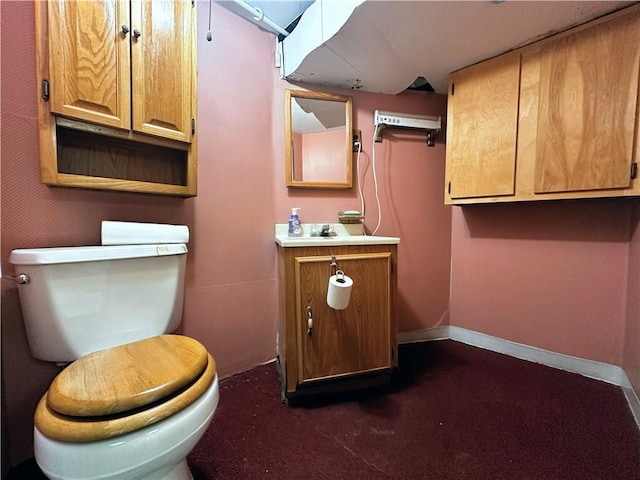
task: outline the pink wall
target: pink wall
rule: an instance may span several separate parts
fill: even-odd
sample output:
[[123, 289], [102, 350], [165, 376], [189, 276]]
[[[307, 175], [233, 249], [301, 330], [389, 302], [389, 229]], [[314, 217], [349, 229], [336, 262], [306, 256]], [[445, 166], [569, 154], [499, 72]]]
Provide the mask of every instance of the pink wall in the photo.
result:
[[325, 182], [346, 181], [345, 162], [345, 134], [344, 129], [338, 130], [315, 133], [310, 133], [302, 135], [302, 142], [301, 146], [303, 178], [306, 181]]
[[631, 219], [631, 237], [629, 257], [628, 287], [626, 316], [624, 353], [623, 366], [634, 387], [636, 393], [640, 393], [640, 201], [636, 200], [634, 203]]
[[590, 201], [548, 202], [535, 204], [486, 205], [454, 209], [452, 225], [452, 257], [451, 324], [517, 342], [569, 355], [622, 366], [626, 301], [631, 200], [595, 200]]
[[274, 213], [273, 192], [274, 158], [272, 146], [277, 130], [274, 125], [271, 112], [273, 53], [273, 36], [255, 27], [214, 3], [212, 7], [212, 41], [208, 42], [205, 37], [208, 27], [209, 2], [199, 2], [198, 7], [198, 120], [200, 127], [198, 142], [198, 196], [191, 200], [193, 211], [190, 223], [194, 236], [189, 245], [190, 270], [187, 278], [183, 330], [185, 334], [202, 340], [216, 358], [219, 373], [223, 376], [239, 372], [273, 358], [277, 304], [277, 288], [274, 271], [272, 235]]

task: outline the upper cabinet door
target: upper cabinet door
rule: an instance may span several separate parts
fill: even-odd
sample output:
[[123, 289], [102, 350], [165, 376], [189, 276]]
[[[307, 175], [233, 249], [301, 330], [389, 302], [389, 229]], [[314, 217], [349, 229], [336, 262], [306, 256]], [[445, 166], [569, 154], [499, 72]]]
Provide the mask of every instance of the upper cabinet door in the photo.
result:
[[133, 130], [186, 142], [191, 141], [192, 125], [192, 65], [195, 39], [193, 33], [195, 9], [190, 1], [156, 0], [152, 1], [136, 0], [131, 3], [132, 25], [131, 55], [132, 61], [132, 91]]
[[127, 2], [108, 0], [100, 2], [58, 0], [49, 2], [48, 16], [50, 51], [50, 93], [51, 111], [58, 114], [105, 125], [130, 129], [130, 105], [129, 36], [123, 32], [123, 24], [127, 30], [129, 23], [129, 6]]
[[449, 80], [446, 163], [447, 167], [446, 195], [451, 199], [508, 195], [514, 195], [520, 68], [520, 55], [516, 52], [498, 57], [453, 73]]
[[611, 21], [603, 22], [555, 41], [544, 44], [539, 53], [540, 82], [538, 104], [537, 135], [535, 145], [535, 193], [580, 191], [599, 189], [624, 188], [630, 185], [630, 170], [633, 159], [633, 145], [635, 132], [640, 58], [640, 38], [639, 17], [637, 9], [633, 14], [620, 16]]

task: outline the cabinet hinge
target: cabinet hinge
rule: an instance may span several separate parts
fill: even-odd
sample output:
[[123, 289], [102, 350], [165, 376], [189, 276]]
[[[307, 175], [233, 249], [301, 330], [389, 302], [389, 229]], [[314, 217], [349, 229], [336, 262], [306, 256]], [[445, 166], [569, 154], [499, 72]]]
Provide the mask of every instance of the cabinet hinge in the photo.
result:
[[638, 165], [637, 162], [633, 162], [632, 164], [631, 162], [630, 177], [632, 179], [638, 178], [637, 177], [638, 169]]
[[195, 133], [195, 118], [192, 118], [191, 121], [191, 134], [194, 135]]
[[42, 100], [47, 101], [49, 100], [50, 93], [49, 92], [49, 83], [47, 79], [43, 79], [41, 82], [41, 96]]

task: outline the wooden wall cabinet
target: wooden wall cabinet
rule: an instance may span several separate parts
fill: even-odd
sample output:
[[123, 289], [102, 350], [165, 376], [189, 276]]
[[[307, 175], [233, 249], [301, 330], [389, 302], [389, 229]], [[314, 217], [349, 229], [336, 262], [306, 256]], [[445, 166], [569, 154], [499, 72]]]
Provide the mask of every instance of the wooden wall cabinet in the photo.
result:
[[42, 181], [47, 184], [189, 196], [196, 195], [196, 158], [195, 135], [196, 103], [195, 6], [190, 1], [156, 0], [111, 0], [96, 2], [50, 0], [35, 3], [37, 27], [37, 59], [41, 96], [39, 107]]
[[[364, 245], [359, 246], [315, 247], [278, 247], [279, 263], [280, 310], [281, 316], [278, 332], [277, 352], [283, 402], [288, 402], [295, 398], [318, 394], [388, 384], [392, 372], [397, 366], [397, 338], [395, 312], [397, 245]], [[337, 264], [354, 282], [348, 307], [343, 310], [335, 310], [327, 305], [327, 292], [333, 255]]]
[[511, 53], [452, 74], [450, 80], [448, 104], [449, 120], [447, 128], [447, 158], [448, 194], [452, 199], [460, 198], [514, 195], [516, 156], [520, 62], [519, 54]]
[[445, 204], [460, 204], [572, 198], [640, 196], [640, 183], [636, 178], [640, 132], [638, 101], [640, 54], [640, 6], [636, 5], [600, 19], [454, 73], [450, 76], [449, 90]]

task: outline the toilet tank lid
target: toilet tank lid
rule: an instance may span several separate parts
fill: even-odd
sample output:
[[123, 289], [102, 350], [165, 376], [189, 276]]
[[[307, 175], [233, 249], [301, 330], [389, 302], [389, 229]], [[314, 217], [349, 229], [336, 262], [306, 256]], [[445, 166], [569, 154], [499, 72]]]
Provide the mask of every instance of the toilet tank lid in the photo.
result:
[[9, 258], [10, 263], [16, 265], [32, 265], [55, 264], [124, 259], [186, 254], [187, 250], [186, 244], [154, 244], [152, 245], [132, 245], [98, 246], [60, 247], [55, 247], [28, 249], [18, 249], [11, 252]]

